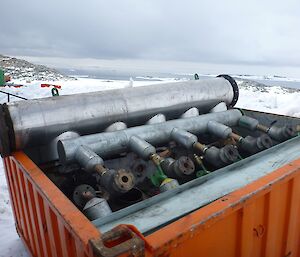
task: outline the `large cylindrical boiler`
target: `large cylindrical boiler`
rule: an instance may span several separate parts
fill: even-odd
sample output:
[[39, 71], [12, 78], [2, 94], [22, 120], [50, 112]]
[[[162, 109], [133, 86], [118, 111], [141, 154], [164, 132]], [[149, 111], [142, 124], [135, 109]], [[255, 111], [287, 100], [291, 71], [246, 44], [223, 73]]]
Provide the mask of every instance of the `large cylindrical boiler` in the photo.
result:
[[159, 84], [148, 86], [121, 89], [47, 98], [15, 102], [1, 105], [0, 110], [0, 127], [1, 151], [2, 155], [6, 155], [15, 150], [36, 146], [49, 144], [54, 138], [67, 131], [72, 131], [82, 135], [101, 132], [114, 122], [122, 121], [129, 127], [144, 124], [157, 113], [164, 114], [167, 120], [179, 118], [184, 112], [193, 107], [198, 108], [200, 113], [206, 113], [215, 106], [221, 102], [225, 102], [227, 106], [234, 106], [238, 97], [238, 89], [234, 80], [230, 76], [222, 75], [220, 77], [208, 79]]

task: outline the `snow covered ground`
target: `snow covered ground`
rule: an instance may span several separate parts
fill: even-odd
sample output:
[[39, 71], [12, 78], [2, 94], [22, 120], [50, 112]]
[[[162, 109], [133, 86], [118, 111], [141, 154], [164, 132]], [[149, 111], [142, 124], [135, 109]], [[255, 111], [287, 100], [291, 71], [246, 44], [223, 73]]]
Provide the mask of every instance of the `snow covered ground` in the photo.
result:
[[[240, 97], [236, 107], [240, 107], [292, 116], [300, 117], [300, 106], [299, 102], [300, 96], [300, 91], [286, 89], [279, 87], [266, 87], [254, 86], [249, 82], [238, 81], [240, 89]], [[0, 252], [0, 257], [25, 257], [29, 256], [26, 251], [21, 241], [16, 233], [8, 192], [2, 162], [0, 164]], [[79, 78], [75, 81], [59, 81], [50, 83], [63, 86], [59, 91], [60, 95], [73, 94], [78, 93], [89, 92], [134, 86], [144, 86], [156, 83], [163, 83], [160, 81], [128, 81], [106, 80], [83, 78]], [[11, 87], [0, 88], [0, 90], [28, 98], [39, 98], [51, 96], [51, 88], [43, 88], [39, 85], [46, 82], [37, 81], [29, 83], [14, 80], [14, 84], [24, 84], [24, 86], [19, 88]], [[3, 103], [7, 101], [7, 96], [0, 93], [0, 102]], [[164, 80], [164, 82], [175, 81], [172, 79], [168, 80]]]
[[[30, 99], [35, 98], [52, 97], [51, 88], [45, 87], [41, 87], [41, 85], [46, 83], [63, 86], [59, 91], [60, 95], [74, 94], [86, 92], [92, 92], [102, 90], [108, 90], [118, 88], [130, 87], [133, 82], [129, 81], [113, 80], [105, 80], [86, 78], [78, 78], [77, 80], [71, 81], [64, 81], [48, 82], [34, 81], [30, 83], [26, 83], [26, 81], [18, 80], [13, 81], [15, 85], [20, 84], [24, 86], [20, 87], [8, 87], [0, 88], [0, 90], [21, 96]], [[135, 86], [139, 86], [151, 84], [159, 82], [149, 81], [134, 82], [134, 87]], [[0, 102], [2, 103], [7, 101], [7, 96], [3, 94], [0, 94]], [[16, 98], [12, 98], [12, 100], [19, 100]]]
[[300, 90], [290, 89], [284, 88], [277, 86], [264, 87], [248, 85], [252, 82], [247, 82], [237, 81], [240, 89], [239, 99], [236, 106], [242, 108], [262, 111], [266, 112], [279, 114], [297, 117], [300, 117]]

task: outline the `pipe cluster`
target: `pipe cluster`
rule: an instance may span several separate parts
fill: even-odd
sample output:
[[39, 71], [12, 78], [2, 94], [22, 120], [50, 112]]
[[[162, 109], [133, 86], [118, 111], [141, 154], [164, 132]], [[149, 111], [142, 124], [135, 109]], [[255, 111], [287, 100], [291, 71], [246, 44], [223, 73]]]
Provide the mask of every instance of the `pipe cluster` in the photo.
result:
[[[213, 171], [236, 162], [246, 157], [269, 148], [296, 135], [296, 130], [288, 126], [279, 127], [275, 126], [266, 127], [253, 118], [244, 115], [238, 110], [229, 110], [220, 112], [214, 112], [203, 115], [184, 115], [181, 119], [166, 121], [158, 115], [142, 126], [117, 130], [58, 141], [58, 151], [61, 162], [65, 164], [78, 163], [83, 170], [94, 176], [97, 184], [107, 192], [108, 197], [96, 199], [97, 205], [113, 199], [123, 198], [134, 189], [139, 193], [147, 186], [157, 190], [156, 194], [171, 190], [192, 179], [208, 174]], [[136, 173], [131, 170], [129, 164], [125, 167], [106, 167], [105, 163], [109, 160], [116, 158], [126, 159], [131, 153], [134, 157], [136, 162], [139, 158], [145, 165], [141, 172], [144, 172], [143, 180], [139, 180]], [[240, 127], [250, 132], [259, 132], [258, 136], [249, 135], [241, 136], [238, 132]], [[103, 217], [102, 210], [98, 217]], [[144, 167], [150, 167], [150, 172]], [[206, 143], [200, 140], [211, 141]], [[162, 146], [164, 150], [160, 151]]]

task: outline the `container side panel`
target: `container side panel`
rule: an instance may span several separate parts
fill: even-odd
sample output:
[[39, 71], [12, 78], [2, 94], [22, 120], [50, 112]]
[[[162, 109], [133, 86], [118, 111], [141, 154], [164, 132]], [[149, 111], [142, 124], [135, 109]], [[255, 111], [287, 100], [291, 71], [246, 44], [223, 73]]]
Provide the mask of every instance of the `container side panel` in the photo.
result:
[[28, 183], [28, 194], [31, 200], [31, 204], [32, 214], [34, 224], [35, 234], [37, 238], [37, 246], [38, 256], [45, 257], [47, 257], [46, 248], [43, 236], [42, 235], [43, 232], [40, 227], [38, 219], [38, 215], [35, 198], [34, 188], [31, 182], [29, 180]]
[[68, 257], [77, 256], [75, 246], [74, 238], [71, 234], [65, 227], [61, 221], [58, 221], [59, 233], [61, 242], [63, 242], [62, 247], [62, 257]]
[[20, 214], [20, 223], [19, 232], [23, 237], [24, 241], [28, 242], [28, 236], [27, 225], [25, 221], [25, 216], [21, 198], [22, 197], [20, 194], [20, 186], [17, 175], [17, 170], [15, 162], [11, 160], [11, 164], [12, 170], [11, 175], [12, 173], [12, 179], [14, 186], [14, 190], [16, 193], [16, 204]]
[[14, 197], [13, 198], [14, 202], [13, 205], [18, 219], [16, 223], [18, 232], [21, 232], [23, 229], [23, 224], [21, 210], [19, 206], [19, 202], [18, 201], [19, 197], [16, 190], [14, 175], [13, 165], [9, 157], [7, 157], [6, 160], [7, 160], [6, 173], [11, 183], [10, 187], [11, 193]]
[[24, 192], [27, 197], [27, 204], [29, 211], [28, 213], [30, 225], [31, 225], [31, 231], [33, 238], [34, 248], [37, 256], [41, 256], [41, 254], [39, 244], [37, 231], [36, 227], [36, 223], [34, 219], [33, 205], [32, 202], [31, 194], [29, 189], [30, 185], [29, 185], [30, 183], [27, 178], [24, 178], [23, 184], [25, 185]]
[[10, 195], [11, 205], [13, 212], [16, 224], [16, 227], [18, 227], [18, 222], [20, 219], [19, 211], [16, 207], [16, 196], [12, 180], [12, 173], [10, 165], [10, 161], [9, 158], [5, 158], [3, 159], [5, 170], [6, 170], [5, 174], [6, 176], [6, 180], [8, 184], [9, 193]]
[[285, 256], [299, 256], [298, 245], [300, 245], [300, 218], [299, 220], [300, 214], [300, 176], [296, 176], [293, 180], [290, 181], [290, 191], [291, 189], [290, 198], [289, 215], [287, 224], [286, 225], [286, 238], [285, 243], [283, 246], [283, 252]]
[[58, 257], [58, 256], [55, 243], [55, 238], [53, 229], [54, 229], [52, 224], [50, 210], [47, 202], [45, 201], [43, 201], [44, 207], [44, 215], [46, 223], [47, 234], [49, 239], [50, 247], [52, 255], [52, 257]]
[[281, 256], [282, 241], [284, 234], [284, 230], [286, 214], [286, 208], [287, 198], [289, 194], [288, 183], [283, 184], [285, 185], [276, 185], [270, 193], [269, 202], [269, 212], [267, 230], [266, 228], [267, 234], [267, 238], [266, 253], [265, 251], [266, 256]]
[[[238, 247], [237, 242], [239, 242], [239, 224], [240, 226], [239, 218], [240, 214], [238, 212], [234, 212], [229, 216], [222, 220], [222, 222], [216, 223], [212, 227], [203, 225], [198, 231], [194, 230], [192, 226], [187, 236], [180, 236], [169, 242], [168, 245], [159, 249], [159, 253], [156, 253], [152, 256], [172, 256], [176, 257], [189, 256], [205, 256], [224, 257], [226, 252], [226, 256], [238, 256]], [[173, 235], [178, 235], [175, 231]]]
[[61, 241], [60, 232], [59, 230], [57, 217], [54, 212], [53, 212], [51, 208], [50, 211], [51, 224], [52, 224], [54, 238], [56, 251], [58, 256], [62, 256], [62, 244], [64, 244], [64, 241]]
[[86, 257], [84, 250], [81, 246], [80, 242], [77, 240], [75, 242], [75, 247], [77, 255], [77, 257]]
[[88, 243], [90, 239], [99, 237], [100, 233], [88, 220], [56, 187], [34, 163], [23, 153], [19, 152], [14, 155], [4, 159], [5, 169], [14, 213], [15, 217], [17, 230], [31, 255], [39, 257], [94, 257], [94, 256]]
[[33, 228], [33, 224], [31, 221], [30, 217], [29, 204], [30, 206], [29, 199], [29, 195], [26, 194], [25, 187], [25, 181], [24, 174], [18, 166], [17, 167], [17, 174], [19, 181], [21, 197], [24, 210], [26, 224], [27, 224], [28, 235], [29, 239], [30, 247], [32, 250], [34, 256], [36, 256], [37, 255], [35, 242]]
[[[146, 237], [146, 241], [148, 246], [146, 256], [214, 256], [219, 257], [276, 256], [300, 256], [300, 160], [297, 160], [244, 187], [229, 194], [200, 209], [193, 212], [170, 224], [163, 227]], [[17, 154], [16, 157], [6, 157], [5, 162], [7, 179], [10, 190], [18, 232], [33, 256], [41, 257], [94, 257], [88, 245], [88, 239], [98, 235], [88, 220], [65, 198], [45, 175], [23, 154]]]
[[252, 233], [252, 229], [254, 225], [255, 221], [255, 215], [254, 217], [255, 209], [255, 205], [256, 204], [252, 203], [251, 204], [247, 204], [244, 208], [239, 211], [240, 215], [240, 225], [239, 230], [241, 238], [240, 252], [239, 252], [238, 256], [249, 257], [253, 256], [253, 248], [254, 242]]
[[252, 251], [253, 255], [251, 256], [264, 256], [263, 254], [263, 250], [265, 246], [265, 241], [266, 221], [265, 217], [266, 215], [266, 202], [265, 195], [260, 196], [262, 197], [257, 198], [254, 202], [254, 206], [255, 210], [252, 214], [254, 216], [255, 220], [252, 229], [248, 232], [252, 234], [253, 240], [253, 249]]
[[63, 225], [63, 223], [61, 221], [57, 220], [57, 226], [58, 230], [57, 233], [58, 240], [62, 243], [60, 244], [61, 248], [61, 257], [68, 257], [68, 244], [69, 242], [67, 240], [65, 228]]
[[50, 256], [48, 257], [53, 257], [51, 250], [49, 237], [47, 228], [46, 223], [44, 212], [44, 206], [42, 197], [39, 194], [35, 189], [34, 193], [35, 203], [37, 208], [38, 218], [39, 227], [41, 232], [41, 236], [43, 244], [44, 251], [45, 255]]
[[225, 196], [211, 204], [204, 207], [157, 231], [146, 237], [148, 243], [152, 246], [154, 256], [212, 256], [235, 257], [255, 257], [270, 256], [274, 257], [299, 256], [300, 232], [300, 160], [297, 160], [252, 183], [245, 187]]
[[284, 211], [283, 212], [283, 220], [281, 220], [281, 223], [283, 227], [282, 229], [282, 233], [279, 237], [280, 246], [280, 255], [278, 256], [287, 256], [291, 255], [291, 251], [287, 246], [288, 235], [293, 232], [289, 226], [291, 215], [292, 198], [293, 191], [294, 179], [291, 179], [288, 183], [282, 184], [282, 187], [285, 187], [287, 192], [283, 202], [284, 205], [281, 207]]

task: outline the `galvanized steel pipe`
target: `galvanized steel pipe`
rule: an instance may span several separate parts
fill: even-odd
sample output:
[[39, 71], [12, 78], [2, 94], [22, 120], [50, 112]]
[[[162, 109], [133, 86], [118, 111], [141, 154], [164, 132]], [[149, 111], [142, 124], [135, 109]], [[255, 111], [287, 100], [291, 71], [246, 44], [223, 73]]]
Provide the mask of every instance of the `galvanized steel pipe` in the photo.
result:
[[183, 129], [195, 134], [205, 133], [207, 130], [207, 125], [209, 121], [213, 120], [228, 126], [233, 126], [237, 125], [239, 118], [242, 117], [242, 113], [238, 109], [228, 110], [228, 111], [206, 114], [195, 117], [173, 120], [162, 123], [134, 127], [119, 131], [99, 133], [80, 137], [72, 139], [60, 140], [58, 143], [58, 152], [61, 163], [67, 163], [76, 162], [75, 157], [78, 146], [87, 145], [89, 148], [100, 156], [104, 158], [127, 151], [130, 138], [133, 136], [138, 136], [153, 145], [159, 145], [164, 144], [171, 140], [170, 134], [174, 128]]
[[81, 94], [8, 103], [0, 106], [0, 148], [2, 155], [8, 155], [11, 151], [35, 146], [46, 145], [62, 133], [68, 131], [73, 131], [83, 135], [94, 133], [102, 132], [113, 123], [118, 122], [125, 122], [128, 127], [142, 125], [158, 113], [165, 115], [167, 120], [179, 118], [185, 112], [190, 108], [195, 107], [199, 109], [200, 113], [206, 113], [219, 103], [224, 102], [229, 106], [234, 106], [238, 97], [238, 89], [234, 80], [230, 77], [226, 75], [221, 75], [222, 77], [198, 80], [159, 84], [154, 85]]

